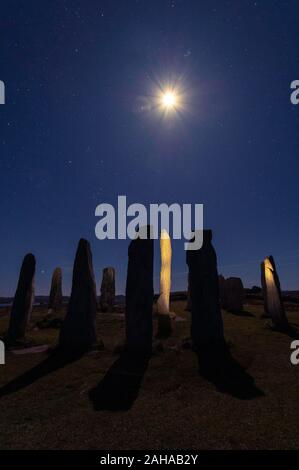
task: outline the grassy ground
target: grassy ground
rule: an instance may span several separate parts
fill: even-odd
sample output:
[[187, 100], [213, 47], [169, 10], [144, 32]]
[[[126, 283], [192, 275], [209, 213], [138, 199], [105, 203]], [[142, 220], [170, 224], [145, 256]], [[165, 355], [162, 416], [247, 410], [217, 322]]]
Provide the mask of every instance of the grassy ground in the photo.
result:
[[[290, 338], [284, 334], [270, 330], [266, 325], [261, 304], [246, 305], [247, 315], [238, 316], [223, 312], [226, 338], [230, 343], [232, 354], [254, 379], [256, 385], [265, 395], [253, 399], [241, 400], [228, 393], [221, 392], [212, 384], [199, 375], [197, 358], [191, 350], [180, 348], [181, 340], [189, 335], [190, 323], [190, 314], [184, 310], [185, 302], [174, 302], [171, 307], [184, 321], [175, 321], [173, 336], [164, 343], [164, 350], [158, 351], [151, 357], [136, 399], [128, 411], [95, 410], [89, 392], [103, 380], [108, 370], [118, 358], [113, 349], [124, 338], [124, 317], [120, 314], [99, 314], [97, 322], [98, 335], [105, 343], [105, 350], [90, 353], [33, 381], [22, 382], [18, 389], [5, 394], [0, 390], [0, 449], [138, 449], [292, 449], [299, 448], [298, 422], [299, 416], [299, 367], [290, 364]], [[47, 353], [31, 354], [18, 356], [9, 351], [6, 358], [6, 366], [0, 366], [0, 388], [48, 358]], [[57, 340], [58, 330], [52, 329], [38, 330], [32, 328], [27, 336], [37, 344], [53, 344]], [[296, 308], [290, 308], [287, 313], [291, 323], [299, 328], [299, 313]], [[0, 336], [7, 328], [7, 316], [4, 309], [0, 310]], [[45, 315], [46, 310], [40, 307], [35, 309], [32, 319], [33, 324]], [[114, 395], [121, 395], [124, 391], [116, 381]]]

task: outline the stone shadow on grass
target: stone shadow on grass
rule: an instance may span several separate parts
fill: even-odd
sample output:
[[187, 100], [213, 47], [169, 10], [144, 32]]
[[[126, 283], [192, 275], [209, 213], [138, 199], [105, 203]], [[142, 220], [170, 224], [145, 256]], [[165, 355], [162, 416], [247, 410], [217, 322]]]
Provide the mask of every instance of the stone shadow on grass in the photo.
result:
[[126, 411], [130, 409], [137, 398], [143, 378], [148, 366], [150, 355], [145, 353], [125, 349], [117, 360], [112, 365], [100, 383], [89, 392], [89, 396], [95, 410]]
[[238, 399], [247, 400], [254, 399], [260, 397], [265, 396], [264, 392], [257, 387], [253, 378], [231, 354], [227, 345], [220, 345], [214, 344], [214, 346], [211, 345], [198, 353], [199, 367], [199, 373], [207, 380], [215, 385], [215, 386], [220, 392], [228, 394]]
[[32, 384], [41, 378], [58, 370], [73, 362], [78, 360], [83, 354], [82, 352], [70, 353], [66, 354], [66, 353], [59, 350], [55, 350], [43, 361], [21, 375], [0, 388], [0, 398], [6, 395], [9, 395], [18, 391]]

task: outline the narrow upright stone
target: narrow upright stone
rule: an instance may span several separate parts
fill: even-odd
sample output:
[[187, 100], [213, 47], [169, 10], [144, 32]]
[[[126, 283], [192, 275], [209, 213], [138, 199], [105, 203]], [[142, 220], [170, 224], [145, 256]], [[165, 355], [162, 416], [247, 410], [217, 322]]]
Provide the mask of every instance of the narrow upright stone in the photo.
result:
[[160, 242], [161, 263], [160, 278], [160, 295], [157, 302], [158, 326], [158, 337], [166, 337], [170, 335], [172, 330], [170, 313], [169, 309], [170, 301], [171, 275], [171, 262], [172, 254], [171, 241], [168, 233], [164, 228], [161, 233]]
[[112, 267], [107, 267], [103, 269], [103, 273], [101, 285], [100, 306], [100, 310], [104, 312], [112, 312], [114, 307], [115, 299], [115, 269]]
[[48, 313], [52, 313], [52, 312], [60, 309], [62, 305], [62, 272], [60, 267], [56, 267], [54, 271], [52, 277], [51, 288], [49, 298], [48, 310], [49, 309]]
[[243, 312], [243, 307], [245, 296], [243, 284], [241, 279], [236, 277], [231, 277], [225, 280], [225, 291], [226, 309], [233, 313]]
[[285, 328], [289, 326], [287, 318], [285, 312], [282, 300], [280, 284], [279, 278], [276, 269], [275, 263], [273, 258], [274, 257], [270, 256], [265, 258], [261, 265], [261, 281], [263, 293], [264, 301], [264, 306], [265, 312], [272, 320], [274, 325], [279, 328]]
[[190, 286], [190, 276], [188, 272], [188, 278], [187, 295], [187, 302], [185, 310], [191, 312], [191, 303]]
[[128, 251], [128, 264], [126, 288], [126, 348], [133, 350], [140, 350], [146, 353], [150, 353], [152, 348], [152, 339], [153, 331], [152, 318], [153, 298], [154, 294], [153, 283], [153, 255], [154, 249], [153, 240], [149, 238], [149, 227], [148, 229], [148, 239], [141, 239], [138, 235], [135, 240], [131, 241]]
[[96, 327], [95, 323], [97, 306], [96, 289], [92, 261], [92, 255], [89, 242], [85, 239], [81, 239], [78, 246], [73, 269], [72, 290], [67, 313], [60, 332], [59, 344], [61, 348], [69, 352], [84, 351], [92, 348], [96, 343]]
[[226, 281], [223, 275], [219, 275], [218, 277], [219, 283], [219, 295], [221, 308], [226, 309], [227, 305], [226, 296], [226, 284], [225, 286]]
[[188, 250], [186, 255], [190, 278], [191, 310], [192, 319], [191, 328], [191, 334], [193, 347], [196, 352], [201, 352], [207, 348], [213, 347], [213, 344], [224, 343], [223, 325], [220, 307], [219, 296], [219, 285], [217, 269], [217, 261], [216, 254], [211, 242], [212, 238], [212, 230], [203, 230], [203, 246], [198, 250]]
[[19, 279], [11, 311], [7, 339], [9, 343], [13, 343], [24, 338], [25, 336], [26, 327], [31, 315], [34, 301], [34, 279], [36, 262], [34, 255], [30, 253], [24, 257], [20, 272]]

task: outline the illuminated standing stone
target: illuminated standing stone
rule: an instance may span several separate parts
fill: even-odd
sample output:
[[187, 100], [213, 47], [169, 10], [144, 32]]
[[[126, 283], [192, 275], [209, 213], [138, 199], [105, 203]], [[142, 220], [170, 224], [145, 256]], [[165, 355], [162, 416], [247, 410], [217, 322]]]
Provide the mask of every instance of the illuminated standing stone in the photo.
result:
[[270, 316], [272, 320], [274, 325], [278, 327], [288, 327], [288, 321], [285, 312], [282, 300], [281, 293], [280, 283], [275, 264], [273, 257], [270, 256], [265, 258], [261, 265], [261, 281], [263, 293], [264, 301], [264, 305], [265, 313]]
[[83, 351], [92, 348], [96, 342], [96, 328], [95, 323], [97, 306], [96, 289], [92, 261], [92, 255], [89, 242], [87, 240], [81, 239], [78, 246], [74, 263], [71, 295], [66, 316], [60, 332], [59, 344], [61, 348], [67, 351]]
[[167, 231], [164, 228], [161, 233], [160, 242], [161, 263], [160, 278], [160, 295], [157, 302], [158, 324], [158, 336], [169, 336], [172, 330], [171, 325], [171, 321], [169, 309], [170, 301], [171, 275], [171, 262], [172, 254], [171, 241]]
[[217, 261], [216, 254], [211, 242], [212, 238], [212, 230], [203, 230], [203, 244], [201, 248], [197, 250], [187, 250], [186, 258], [189, 269], [191, 304], [191, 314], [192, 318], [191, 329], [192, 344], [195, 351], [200, 353], [207, 348], [213, 348], [213, 345], [222, 345], [224, 342], [223, 325], [220, 307], [219, 296], [219, 285], [217, 269]]
[[7, 337], [9, 344], [24, 338], [27, 324], [30, 319], [34, 301], [34, 279], [36, 262], [34, 255], [30, 253], [24, 257], [20, 272], [19, 279], [11, 311], [8, 332]]
[[114, 304], [115, 300], [115, 269], [112, 267], [107, 267], [103, 269], [103, 273], [101, 285], [100, 306], [101, 311], [105, 312], [108, 311], [113, 311]]
[[153, 239], [149, 239], [149, 226], [147, 229], [148, 238], [142, 239], [138, 237], [130, 243], [128, 251], [128, 265], [126, 287], [126, 348], [130, 350], [140, 350], [146, 353], [150, 353], [152, 349], [152, 337], [153, 331], [152, 318], [153, 298], [154, 294], [153, 283], [153, 256], [154, 250]]
[[49, 303], [48, 307], [49, 309], [48, 313], [52, 313], [52, 311], [55, 311], [60, 309], [62, 305], [62, 272], [60, 267], [56, 267], [54, 271], [52, 277], [51, 287], [49, 299]]
[[[231, 277], [226, 279], [224, 284], [225, 298], [226, 309], [231, 312], [235, 313], [242, 312], [245, 297], [243, 284], [241, 279], [236, 277]], [[221, 293], [220, 296], [221, 299]]]

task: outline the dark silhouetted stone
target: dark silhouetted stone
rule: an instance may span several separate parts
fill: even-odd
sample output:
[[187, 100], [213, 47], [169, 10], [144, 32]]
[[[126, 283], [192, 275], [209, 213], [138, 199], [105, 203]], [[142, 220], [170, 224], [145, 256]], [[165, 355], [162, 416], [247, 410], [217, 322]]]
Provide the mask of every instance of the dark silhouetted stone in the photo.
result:
[[60, 267], [57, 267], [54, 271], [52, 277], [51, 287], [48, 306], [49, 312], [47, 313], [52, 313], [52, 311], [55, 311], [61, 308], [62, 304], [62, 272]]
[[107, 267], [103, 269], [103, 273], [101, 285], [100, 306], [100, 310], [104, 312], [112, 312], [114, 307], [115, 299], [115, 269], [112, 267]]
[[191, 302], [191, 312], [192, 318], [191, 333], [193, 348], [196, 352], [203, 353], [212, 349], [214, 344], [219, 345], [224, 343], [223, 325], [220, 307], [219, 296], [219, 285], [217, 269], [217, 261], [216, 254], [211, 242], [212, 238], [212, 230], [203, 230], [203, 246], [198, 250], [188, 250], [186, 255], [189, 271]]
[[30, 319], [34, 301], [34, 279], [36, 262], [33, 254], [27, 254], [24, 258], [21, 268], [17, 287], [11, 311], [8, 332], [7, 337], [8, 343], [13, 343], [24, 338], [27, 324]]
[[138, 237], [131, 242], [128, 251], [129, 258], [128, 263], [126, 290], [126, 349], [141, 350], [149, 354], [152, 349], [152, 337], [153, 333], [152, 314], [154, 291], [153, 286], [153, 257], [154, 247], [152, 238], [142, 239]]
[[226, 279], [224, 284], [225, 290], [225, 295], [226, 309], [231, 312], [234, 313], [242, 312], [244, 303], [245, 295], [243, 284], [241, 279], [236, 277], [231, 277]]
[[190, 276], [188, 272], [188, 279], [187, 296], [187, 302], [185, 310], [191, 312], [191, 303], [190, 286]]
[[87, 240], [81, 239], [78, 246], [73, 269], [72, 290], [67, 313], [60, 332], [59, 344], [60, 348], [70, 352], [77, 351], [84, 351], [92, 348], [96, 343], [96, 328], [95, 324], [97, 305], [96, 291], [92, 261], [92, 256], [90, 246]]
[[287, 318], [285, 312], [282, 300], [280, 284], [279, 278], [276, 269], [275, 263], [273, 257], [269, 255], [261, 264], [261, 280], [263, 293], [265, 313], [271, 318], [274, 325], [279, 328], [285, 328], [289, 326]]
[[221, 308], [226, 309], [227, 303], [226, 298], [225, 279], [223, 275], [219, 275], [218, 277], [219, 283], [219, 295]]

